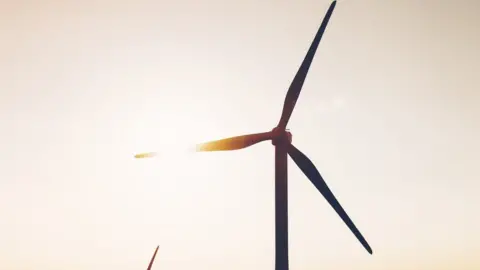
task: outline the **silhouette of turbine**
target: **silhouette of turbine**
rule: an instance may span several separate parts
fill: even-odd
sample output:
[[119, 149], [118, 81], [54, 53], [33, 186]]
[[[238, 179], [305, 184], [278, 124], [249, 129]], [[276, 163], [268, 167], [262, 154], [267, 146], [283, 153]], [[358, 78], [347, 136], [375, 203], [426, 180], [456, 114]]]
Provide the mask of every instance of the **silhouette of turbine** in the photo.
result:
[[[242, 149], [264, 141], [271, 140], [275, 148], [275, 263], [275, 270], [288, 270], [288, 187], [287, 180], [288, 176], [287, 163], [289, 155], [301, 170], [330, 204], [367, 251], [371, 254], [373, 253], [372, 249], [349, 217], [328, 187], [326, 183], [310, 159], [299, 150], [292, 143], [292, 135], [286, 128], [300, 93], [316, 51], [337, 2], [333, 1], [330, 6], [314, 39], [305, 57], [288, 90], [284, 103], [282, 114], [277, 126], [272, 131], [260, 133], [238, 136], [204, 143], [197, 145], [196, 152], [215, 151], [226, 151]], [[139, 154], [136, 158], [151, 157], [156, 153]]]
[[157, 246], [153, 255], [148, 266], [147, 270], [151, 270], [152, 266], [158, 250], [159, 248], [159, 246]]

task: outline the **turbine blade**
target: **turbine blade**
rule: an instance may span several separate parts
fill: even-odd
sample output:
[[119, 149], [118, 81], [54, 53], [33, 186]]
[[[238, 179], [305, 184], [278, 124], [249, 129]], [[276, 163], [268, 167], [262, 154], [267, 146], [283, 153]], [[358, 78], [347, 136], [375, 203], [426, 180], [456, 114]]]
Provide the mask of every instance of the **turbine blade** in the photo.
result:
[[310, 159], [294, 146], [290, 145], [288, 152], [290, 156], [298, 166], [330, 204], [345, 223], [368, 252], [372, 254], [372, 249], [346, 213], [331, 191], [322, 177]]
[[225, 151], [242, 149], [263, 141], [270, 140], [274, 137], [272, 132], [264, 132], [266, 133], [261, 133], [245, 135], [228, 138], [223, 139], [204, 143], [197, 145], [196, 150], [197, 152], [210, 151]]
[[149, 158], [154, 157], [158, 154], [155, 152], [146, 152], [148, 153], [144, 153], [136, 154], [134, 157], [138, 159], [143, 158]]
[[278, 124], [279, 129], [285, 129], [291, 116], [305, 80], [309, 69], [315, 55], [317, 49], [331, 16], [336, 4], [336, 1], [333, 1], [330, 6], [324, 18], [320, 27], [317, 32], [315, 37], [304, 59], [291, 84], [288, 90], [284, 103], [282, 114]]
[[156, 248], [154, 253], [148, 266], [147, 270], [151, 270], [151, 268], [153, 264], [155, 258], [158, 250], [159, 248], [159, 246], [156, 247], [158, 248]]

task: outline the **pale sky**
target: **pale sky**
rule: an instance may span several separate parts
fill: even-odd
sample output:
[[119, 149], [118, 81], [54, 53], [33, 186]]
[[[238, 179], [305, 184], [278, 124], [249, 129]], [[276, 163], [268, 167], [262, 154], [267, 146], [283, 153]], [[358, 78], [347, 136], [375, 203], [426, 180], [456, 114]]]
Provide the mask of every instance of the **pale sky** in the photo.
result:
[[[288, 87], [331, 1], [322, 0], [268, 1], [248, 0], [102, 1], [2, 1], [0, 21], [0, 145], [0, 270], [36, 270], [145, 269], [156, 246], [161, 245], [153, 269], [176, 270], [199, 269], [211, 270], [274, 269], [274, 150], [269, 141], [241, 151], [218, 153], [172, 153], [175, 148], [224, 137], [271, 130], [278, 122]], [[471, 270], [480, 268], [480, 200], [479, 193], [480, 113], [480, 36], [479, 1], [344, 0], [337, 5], [318, 50], [289, 125], [295, 145], [313, 160], [337, 198], [375, 251], [371, 257], [309, 181], [290, 160], [290, 269], [383, 270]], [[148, 160], [134, 160], [134, 153], [161, 150], [164, 156]]]

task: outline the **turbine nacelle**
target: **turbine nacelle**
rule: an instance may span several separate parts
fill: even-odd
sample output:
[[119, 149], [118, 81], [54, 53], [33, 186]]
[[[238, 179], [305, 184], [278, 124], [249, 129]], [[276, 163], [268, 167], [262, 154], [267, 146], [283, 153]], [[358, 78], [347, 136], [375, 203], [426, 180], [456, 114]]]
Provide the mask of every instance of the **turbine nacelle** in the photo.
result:
[[279, 127], [277, 127], [271, 130], [273, 135], [272, 140], [272, 145], [274, 145], [274, 146], [282, 144], [287, 145], [292, 143], [292, 135], [289, 129], [283, 129]]

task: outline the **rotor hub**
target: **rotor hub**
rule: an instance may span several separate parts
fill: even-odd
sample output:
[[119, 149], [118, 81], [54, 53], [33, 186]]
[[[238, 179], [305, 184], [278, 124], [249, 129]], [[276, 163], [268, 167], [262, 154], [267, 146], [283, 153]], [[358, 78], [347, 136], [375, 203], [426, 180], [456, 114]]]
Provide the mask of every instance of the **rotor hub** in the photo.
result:
[[272, 145], [286, 144], [290, 144], [292, 141], [292, 136], [291, 132], [287, 129], [283, 130], [277, 127], [273, 129], [272, 132], [274, 134], [274, 138], [272, 140]]

